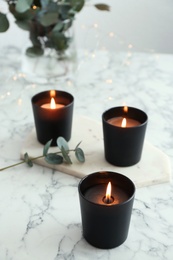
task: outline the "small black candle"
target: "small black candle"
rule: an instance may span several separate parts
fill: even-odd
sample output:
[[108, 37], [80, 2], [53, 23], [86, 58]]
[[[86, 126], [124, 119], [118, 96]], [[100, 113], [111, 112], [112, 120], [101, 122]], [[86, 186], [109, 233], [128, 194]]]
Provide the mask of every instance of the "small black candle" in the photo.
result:
[[143, 147], [144, 140], [147, 124], [148, 118], [145, 112], [136, 108], [130, 107], [114, 107], [104, 112], [102, 116], [104, 142], [105, 157], [108, 162], [114, 165], [119, 166], [131, 166], [139, 162], [141, 158]]
[[[128, 233], [130, 222], [133, 203], [135, 190], [135, 186], [131, 180], [125, 176], [121, 174], [113, 172], [96, 172], [85, 177], [81, 180], [78, 186], [82, 220], [83, 234], [84, 238], [92, 245], [99, 248], [107, 249], [116, 247], [122, 244], [126, 240]], [[111, 191], [107, 197], [107, 193], [109, 182], [112, 188]]]
[[66, 92], [62, 91], [53, 90], [51, 91], [46, 91], [36, 94], [32, 99], [32, 105], [35, 123], [37, 138], [40, 143], [44, 144], [53, 138], [51, 145], [56, 147], [56, 141], [59, 136], [63, 137], [68, 141], [70, 140], [71, 136], [73, 109], [74, 99], [72, 95]]

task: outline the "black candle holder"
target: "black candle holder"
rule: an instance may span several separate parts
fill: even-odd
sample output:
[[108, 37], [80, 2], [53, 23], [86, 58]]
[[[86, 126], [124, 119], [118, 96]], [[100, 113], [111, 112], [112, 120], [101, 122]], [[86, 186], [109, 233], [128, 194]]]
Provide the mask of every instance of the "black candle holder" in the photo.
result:
[[[127, 239], [131, 217], [132, 210], [135, 193], [135, 185], [130, 179], [123, 175], [115, 172], [97, 172], [89, 175], [83, 178], [78, 185], [81, 213], [83, 233], [84, 238], [92, 245], [98, 248], [109, 249], [120, 246]], [[106, 186], [109, 181], [113, 184], [113, 190], [114, 188], [110, 203], [106, 204], [104, 198], [106, 190]]]
[[[128, 107], [128, 112], [124, 111], [124, 107], [114, 107], [104, 112], [102, 116], [103, 129], [104, 145], [105, 159], [110, 163], [117, 166], [131, 166], [139, 162], [141, 158], [143, 147], [144, 140], [147, 124], [148, 118], [145, 112], [136, 108]], [[130, 127], [123, 127], [110, 124], [108, 121], [113, 118], [117, 118], [122, 117], [128, 118], [133, 121], [134, 120], [139, 122], [139, 125], [134, 126]]]
[[37, 138], [40, 143], [45, 144], [50, 140], [52, 139], [51, 147], [52, 146], [57, 146], [56, 141], [59, 136], [65, 137], [64, 138], [68, 141], [70, 140], [71, 136], [73, 109], [74, 99], [72, 95], [66, 92], [62, 91], [54, 91], [54, 96], [53, 96], [56, 103], [57, 104], [61, 104], [65, 106], [55, 109], [46, 109], [41, 106], [48, 103], [50, 103], [51, 96], [50, 95], [50, 91], [45, 91], [40, 93], [39, 93], [32, 97], [32, 105], [35, 123]]

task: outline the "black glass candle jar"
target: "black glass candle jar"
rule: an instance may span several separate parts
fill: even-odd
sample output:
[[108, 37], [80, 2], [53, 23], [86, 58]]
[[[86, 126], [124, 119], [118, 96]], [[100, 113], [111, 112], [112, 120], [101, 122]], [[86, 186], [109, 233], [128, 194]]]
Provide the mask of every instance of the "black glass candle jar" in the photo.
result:
[[[83, 178], [80, 182], [78, 186], [79, 195], [81, 212], [83, 233], [84, 238], [92, 245], [96, 247], [104, 249], [108, 249], [113, 248], [119, 246], [127, 239], [130, 222], [134, 198], [135, 190], [134, 183], [130, 179], [123, 175], [118, 173], [112, 172], [97, 172], [89, 175]], [[106, 201], [105, 197], [107, 184], [110, 182], [112, 186], [112, 190], [110, 200]]]
[[[32, 105], [35, 123], [37, 138], [40, 143], [44, 144], [52, 139], [51, 146], [57, 146], [56, 141], [59, 136], [63, 137], [68, 141], [70, 140], [71, 136], [73, 109], [74, 99], [72, 95], [66, 92], [62, 91], [52, 90], [54, 91], [46, 91], [39, 93], [32, 97]], [[51, 98], [54, 98], [55, 105], [52, 109], [50, 105], [51, 101]]]
[[[130, 166], [135, 164], [139, 162], [141, 158], [143, 147], [144, 140], [147, 124], [148, 118], [145, 112], [136, 108], [130, 107], [114, 107], [104, 112], [102, 116], [103, 129], [104, 145], [105, 159], [110, 163], [117, 166]], [[123, 124], [123, 120], [127, 120], [124, 126]]]

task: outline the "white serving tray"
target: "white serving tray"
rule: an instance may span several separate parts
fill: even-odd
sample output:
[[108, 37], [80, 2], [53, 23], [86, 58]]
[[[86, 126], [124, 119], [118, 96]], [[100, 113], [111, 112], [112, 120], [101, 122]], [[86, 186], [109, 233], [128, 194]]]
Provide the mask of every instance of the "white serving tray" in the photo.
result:
[[[171, 173], [171, 169], [170, 162], [168, 156], [148, 142], [145, 141], [143, 149], [142, 158], [140, 162], [133, 166], [127, 167], [120, 167], [114, 166], [110, 164], [105, 160], [104, 156], [103, 135], [102, 126], [101, 122], [98, 122], [89, 118], [81, 116], [82, 117], [74, 117], [73, 122], [72, 136], [68, 146], [73, 149], [81, 140], [82, 142], [80, 146], [84, 151], [86, 159], [85, 163], [79, 163], [76, 159], [72, 153], [72, 159], [73, 163], [72, 165], [68, 165], [64, 163], [60, 165], [51, 165], [46, 163], [44, 159], [39, 159], [35, 161], [35, 163], [44, 166], [54, 169], [61, 172], [75, 176], [81, 178], [91, 173], [99, 171], [112, 171], [120, 173], [125, 175], [131, 179], [135, 184], [137, 188], [171, 181], [170, 180]], [[35, 130], [34, 128], [25, 141], [21, 153], [21, 158], [23, 158], [24, 153], [27, 152], [30, 157], [35, 157], [41, 155], [43, 151], [43, 146], [37, 140]], [[53, 152], [59, 149], [56, 147], [52, 147], [49, 149]]]

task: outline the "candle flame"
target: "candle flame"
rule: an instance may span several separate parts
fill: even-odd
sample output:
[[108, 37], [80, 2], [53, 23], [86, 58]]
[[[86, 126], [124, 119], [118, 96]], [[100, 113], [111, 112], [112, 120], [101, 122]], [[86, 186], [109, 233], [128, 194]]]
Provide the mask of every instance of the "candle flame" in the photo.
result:
[[128, 111], [128, 107], [126, 106], [125, 105], [123, 109], [124, 111], [125, 112], [127, 113]]
[[56, 93], [56, 91], [55, 90], [51, 90], [50, 93], [50, 97], [55, 97]]
[[107, 186], [106, 193], [106, 202], [107, 200], [108, 204], [111, 199], [111, 182], [109, 182]]
[[125, 128], [127, 123], [127, 122], [126, 118], [123, 118], [121, 125], [122, 128]]
[[55, 109], [56, 107], [55, 99], [53, 97], [51, 98], [50, 107], [51, 109]]

